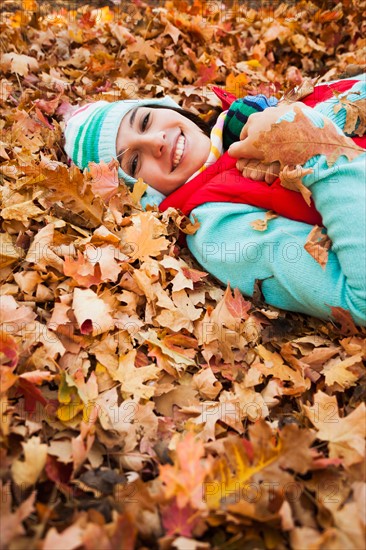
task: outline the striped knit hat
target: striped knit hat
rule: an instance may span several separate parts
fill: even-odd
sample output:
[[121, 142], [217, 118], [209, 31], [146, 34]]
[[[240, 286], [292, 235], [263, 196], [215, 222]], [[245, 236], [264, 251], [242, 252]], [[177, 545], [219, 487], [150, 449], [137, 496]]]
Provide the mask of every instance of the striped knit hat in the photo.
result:
[[[75, 111], [68, 121], [65, 130], [65, 151], [72, 161], [81, 169], [87, 168], [89, 162], [98, 163], [102, 160], [107, 163], [117, 157], [116, 140], [120, 124], [124, 116], [133, 108], [155, 104], [167, 107], [180, 107], [169, 95], [161, 99], [148, 99], [144, 100], [132, 99], [114, 102], [100, 101], [84, 105]], [[127, 174], [119, 167], [118, 175], [128, 184], [133, 185], [137, 180]], [[164, 196], [154, 190], [159, 195]]]

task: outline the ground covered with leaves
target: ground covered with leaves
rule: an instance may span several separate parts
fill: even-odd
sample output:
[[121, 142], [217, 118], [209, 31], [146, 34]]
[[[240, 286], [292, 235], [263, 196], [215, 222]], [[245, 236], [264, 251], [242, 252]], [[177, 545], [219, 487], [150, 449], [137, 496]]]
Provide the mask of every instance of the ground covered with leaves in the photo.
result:
[[253, 301], [245, 299], [236, 289], [225, 288], [198, 267], [179, 237], [180, 233], [198, 229], [176, 211], [143, 211], [139, 204], [144, 185], [138, 184], [132, 192], [117, 180], [114, 166], [94, 165], [88, 174], [68, 165], [62, 146], [63, 123], [75, 105], [98, 99], [113, 100], [169, 94], [183, 106], [207, 118], [218, 103], [208, 85], [216, 84], [237, 95], [258, 91], [280, 95], [309, 76], [325, 80], [361, 72], [365, 57], [364, 1], [277, 3], [166, 2], [109, 2], [107, 6], [27, 1], [4, 3], [1, 18], [2, 53], [1, 106], [1, 337], [0, 341], [1, 379], [1, 548], [8, 549], [108, 550], [141, 548], [178, 549], [364, 549], [364, 448], [365, 424], [364, 385], [365, 331], [355, 326], [346, 311], [336, 310], [328, 322], [272, 309], [261, 302], [259, 286]]

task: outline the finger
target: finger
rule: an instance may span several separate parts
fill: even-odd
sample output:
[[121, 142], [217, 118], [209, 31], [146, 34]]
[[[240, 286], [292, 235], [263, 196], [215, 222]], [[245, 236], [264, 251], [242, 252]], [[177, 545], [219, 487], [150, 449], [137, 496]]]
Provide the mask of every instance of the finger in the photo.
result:
[[273, 175], [270, 171], [267, 171], [265, 175], [264, 181], [268, 184], [270, 185], [271, 184], [276, 180], [277, 176]]
[[240, 136], [240, 140], [243, 140], [247, 138], [248, 136], [248, 123], [244, 125], [242, 129], [239, 138]]
[[236, 164], [237, 169], [242, 172], [245, 171], [251, 171], [257, 166], [259, 161], [251, 159], [239, 159]]
[[261, 160], [263, 158], [263, 154], [257, 148], [253, 146], [251, 138], [246, 138], [245, 140], [236, 142], [229, 147], [228, 152], [229, 156], [240, 159], [240, 158], [255, 159]]
[[277, 178], [279, 174], [280, 170], [280, 166], [279, 162], [274, 162], [269, 165], [268, 166], [265, 177], [265, 180], [267, 184], [272, 184]]

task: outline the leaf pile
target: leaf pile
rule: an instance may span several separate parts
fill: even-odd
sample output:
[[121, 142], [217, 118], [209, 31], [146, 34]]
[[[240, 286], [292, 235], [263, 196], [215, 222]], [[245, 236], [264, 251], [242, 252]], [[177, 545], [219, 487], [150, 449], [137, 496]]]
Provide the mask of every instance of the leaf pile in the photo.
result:
[[[215, 83], [238, 95], [256, 90], [276, 93], [301, 82], [304, 76], [323, 75], [324, 81], [362, 64], [365, 40], [361, 29], [363, 2], [328, 3], [325, 11], [312, 2], [266, 6], [212, 2], [118, 3], [103, 6], [22, 1], [4, 3], [1, 24], [4, 51], [1, 60], [1, 166], [0, 297], [1, 543], [3, 548], [112, 550], [116, 548], [204, 549], [209, 548], [331, 549], [364, 547], [364, 434], [365, 331], [356, 328], [347, 312], [335, 307], [328, 322], [263, 306], [258, 281], [253, 302], [243, 298], [237, 289], [224, 288], [200, 268], [178, 240], [180, 229], [189, 234], [198, 228], [172, 208], [163, 214], [139, 207], [145, 184], [138, 182], [132, 192], [118, 180], [115, 163], [94, 165], [88, 174], [69, 166], [61, 145], [64, 122], [76, 104], [98, 99], [112, 100], [170, 94], [186, 108], [208, 116], [217, 103], [207, 84]], [[320, 231], [308, 242], [312, 254], [325, 260]]]

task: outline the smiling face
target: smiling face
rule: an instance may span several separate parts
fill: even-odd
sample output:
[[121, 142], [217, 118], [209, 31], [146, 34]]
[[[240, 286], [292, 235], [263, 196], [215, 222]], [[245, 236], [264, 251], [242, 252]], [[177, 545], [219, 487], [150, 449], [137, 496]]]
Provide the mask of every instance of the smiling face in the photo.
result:
[[122, 120], [117, 134], [116, 147], [118, 159], [123, 170], [128, 174], [136, 178], [141, 178], [152, 187], [167, 196], [184, 184], [204, 163], [208, 157], [210, 149], [210, 140], [196, 124], [179, 113], [170, 109], [158, 109], [147, 107], [138, 107], [127, 113]]

